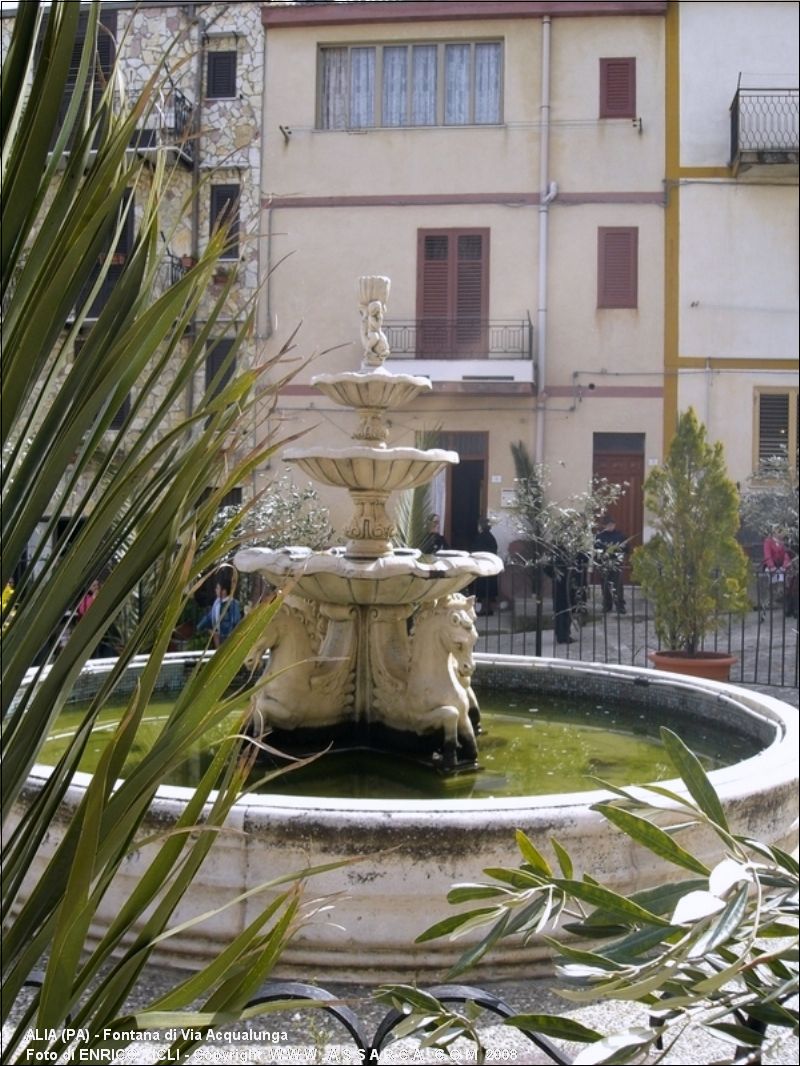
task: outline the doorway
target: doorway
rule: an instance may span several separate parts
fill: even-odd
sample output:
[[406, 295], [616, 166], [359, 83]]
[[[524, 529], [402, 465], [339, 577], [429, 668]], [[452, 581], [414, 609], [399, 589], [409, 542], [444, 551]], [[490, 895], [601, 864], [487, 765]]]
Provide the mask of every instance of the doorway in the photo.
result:
[[[625, 493], [609, 510], [618, 527], [627, 537], [628, 563], [633, 550], [642, 543], [643, 525], [643, 489], [645, 462], [645, 433], [594, 433], [593, 438], [593, 478], [598, 479], [603, 478], [613, 483], [628, 483]], [[630, 567], [626, 564], [624, 576], [626, 582], [630, 582]]]
[[455, 549], [470, 550], [477, 534], [477, 524], [480, 517], [485, 514], [487, 496], [486, 491], [486, 474], [488, 463], [488, 432], [441, 432], [437, 446], [460, 453], [460, 462], [448, 469], [446, 505], [444, 519], [444, 534], [449, 546]]

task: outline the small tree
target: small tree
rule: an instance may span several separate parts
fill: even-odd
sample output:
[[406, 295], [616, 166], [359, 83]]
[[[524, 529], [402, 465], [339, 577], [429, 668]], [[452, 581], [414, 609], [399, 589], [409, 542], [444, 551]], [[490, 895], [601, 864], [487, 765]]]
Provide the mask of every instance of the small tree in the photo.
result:
[[782, 454], [770, 456], [762, 461], [756, 474], [750, 477], [742, 494], [740, 511], [742, 524], [762, 537], [775, 533], [783, 540], [787, 547], [796, 554], [798, 547], [798, 528], [800, 487], [797, 468], [791, 465], [788, 454], [784, 449]]
[[595, 534], [594, 530], [599, 518], [625, 492], [625, 486], [602, 479], [594, 479], [586, 491], [559, 501], [547, 498], [550, 485], [549, 471], [546, 465], [533, 462], [524, 444], [519, 442], [511, 447], [516, 473], [516, 498], [513, 510], [517, 533], [531, 545], [532, 561], [547, 566], [572, 565], [580, 556], [589, 561], [593, 554]]
[[657, 635], [667, 648], [693, 655], [701, 650], [705, 635], [715, 627], [720, 612], [743, 613], [747, 608], [748, 561], [735, 536], [739, 527], [738, 490], [727, 475], [721, 443], [709, 444], [705, 428], [691, 408], [682, 415], [663, 466], [652, 471], [645, 484], [645, 504], [652, 517], [655, 533], [649, 542], [636, 550], [632, 557], [633, 574], [655, 606]]

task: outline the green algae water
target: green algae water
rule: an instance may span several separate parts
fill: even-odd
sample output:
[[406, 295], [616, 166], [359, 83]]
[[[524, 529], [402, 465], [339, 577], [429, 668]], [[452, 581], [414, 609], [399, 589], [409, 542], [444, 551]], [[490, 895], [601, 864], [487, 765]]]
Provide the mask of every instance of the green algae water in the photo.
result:
[[[587, 790], [599, 787], [596, 778], [617, 785], [656, 781], [675, 776], [659, 741], [658, 730], [663, 721], [637, 707], [617, 701], [507, 691], [479, 694], [483, 732], [479, 738], [479, 768], [445, 776], [402, 756], [370, 752], [332, 752], [299, 769], [279, 775], [255, 791], [288, 796], [390, 800], [395, 799], [500, 798]], [[759, 749], [754, 742], [735, 734], [706, 731], [702, 724], [682, 725], [676, 730], [709, 770], [752, 756]], [[39, 762], [54, 765], [85, 712], [85, 705], [71, 705], [64, 710], [43, 748]], [[92, 772], [122, 713], [122, 707], [109, 707], [100, 714], [79, 769]], [[171, 702], [154, 702], [148, 708], [131, 756], [132, 762], [142, 756], [168, 720]], [[165, 783], [193, 787], [210, 762], [214, 737], [203, 746], [188, 750], [186, 760]], [[239, 728], [239, 715], [233, 714], [219, 729], [217, 740]]]

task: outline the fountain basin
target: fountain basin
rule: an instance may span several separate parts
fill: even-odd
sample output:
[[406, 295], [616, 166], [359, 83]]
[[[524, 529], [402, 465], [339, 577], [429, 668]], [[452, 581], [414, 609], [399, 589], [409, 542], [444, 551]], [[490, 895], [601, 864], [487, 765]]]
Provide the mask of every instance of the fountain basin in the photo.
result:
[[338, 449], [287, 449], [282, 456], [287, 462], [295, 463], [311, 478], [329, 486], [345, 488], [351, 491], [388, 494], [397, 490], [409, 489], [429, 482], [441, 468], [460, 462], [457, 453], [440, 449], [423, 450], [409, 447], [396, 447], [385, 449], [364, 445]]
[[[304, 927], [280, 962], [279, 973], [310, 979], [316, 976], [347, 981], [430, 979], [454, 962], [469, 941], [413, 945], [414, 938], [435, 920], [451, 912], [444, 897], [453, 882], [481, 880], [483, 867], [517, 865], [514, 830], [521, 827], [545, 854], [552, 855], [549, 839], [554, 836], [572, 853], [578, 875], [587, 870], [623, 893], [684, 876], [612, 828], [590, 805], [610, 795], [596, 790], [537, 797], [471, 800], [342, 800], [261, 795], [243, 798], [234, 809], [230, 824], [239, 833], [221, 834], [175, 921], [210, 910], [266, 879], [345, 856], [363, 860], [310, 881], [308, 897], [337, 893], [333, 910]], [[736, 730], [759, 739], [764, 748], [756, 756], [710, 774], [734, 830], [783, 847], [793, 847], [797, 836], [798, 712], [780, 701], [736, 687], [640, 669], [508, 656], [477, 656], [478, 680], [485, 687], [606, 695], [611, 690], [639, 703], [645, 712], [681, 733], [681, 720], [696, 715], [722, 731]], [[192, 967], [223, 948], [255, 915], [256, 903], [249, 900], [225, 911], [190, 933], [166, 941], [160, 958], [173, 966]], [[521, 945], [504, 941], [484, 964], [486, 977], [531, 975], [544, 966], [546, 952], [540, 944]], [[163, 831], [180, 816], [191, 790], [163, 785], [151, 812], [151, 826]], [[134, 855], [104, 901], [100, 920], [111, 920], [144, 864], [144, 856]], [[78, 774], [40, 859], [40, 870], [54, 849], [86, 787], [87, 775]], [[711, 866], [721, 856], [716, 839], [694, 829], [679, 839]], [[79, 682], [86, 697], [99, 682], [103, 664], [92, 664]], [[183, 658], [175, 655], [164, 667], [167, 679], [181, 677]], [[37, 765], [29, 778], [29, 791], [38, 788], [50, 770]], [[678, 782], [666, 782], [667, 786], [684, 791]]]
[[391, 554], [374, 559], [348, 559], [337, 549], [325, 552], [315, 552], [303, 547], [273, 550], [260, 548], [242, 549], [236, 554], [236, 566], [243, 572], [262, 571], [272, 584], [281, 587], [291, 578], [293, 593], [319, 603], [366, 606], [409, 605], [443, 597], [460, 590], [473, 578], [489, 576], [498, 572], [498, 558], [491, 553], [450, 551], [424, 558], [415, 550], [397, 549]]
[[384, 410], [405, 405], [422, 392], [432, 391], [432, 385], [428, 378], [406, 374], [392, 374], [380, 366], [367, 371], [354, 371], [317, 375], [311, 379], [311, 384], [330, 399], [342, 405], [359, 409]]

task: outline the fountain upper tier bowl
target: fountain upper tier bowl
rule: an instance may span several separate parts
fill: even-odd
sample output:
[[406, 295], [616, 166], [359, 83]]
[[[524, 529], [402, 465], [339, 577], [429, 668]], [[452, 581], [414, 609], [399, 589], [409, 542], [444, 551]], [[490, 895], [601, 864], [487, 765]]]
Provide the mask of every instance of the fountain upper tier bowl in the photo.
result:
[[359, 492], [390, 493], [397, 490], [409, 489], [429, 482], [441, 468], [459, 462], [458, 453], [437, 449], [424, 450], [408, 447], [384, 448], [364, 445], [337, 449], [290, 449], [282, 454], [285, 460], [296, 464], [312, 478], [327, 485]]
[[306, 547], [287, 547], [277, 550], [258, 548], [241, 549], [236, 556], [236, 566], [244, 572], [262, 572], [275, 585], [281, 587], [291, 578], [293, 593], [319, 603], [366, 606], [409, 605], [443, 597], [462, 589], [469, 579], [491, 576], [497, 572], [497, 558], [489, 552], [444, 551], [427, 557], [412, 549], [395, 549], [392, 553], [373, 559], [351, 559], [344, 557], [342, 549], [314, 553]]
[[311, 385], [338, 404], [358, 409], [385, 410], [404, 405], [414, 399], [418, 394], [433, 389], [430, 380], [419, 376], [391, 373], [382, 367], [375, 367], [367, 371], [348, 371], [335, 374], [322, 374], [311, 379]]

